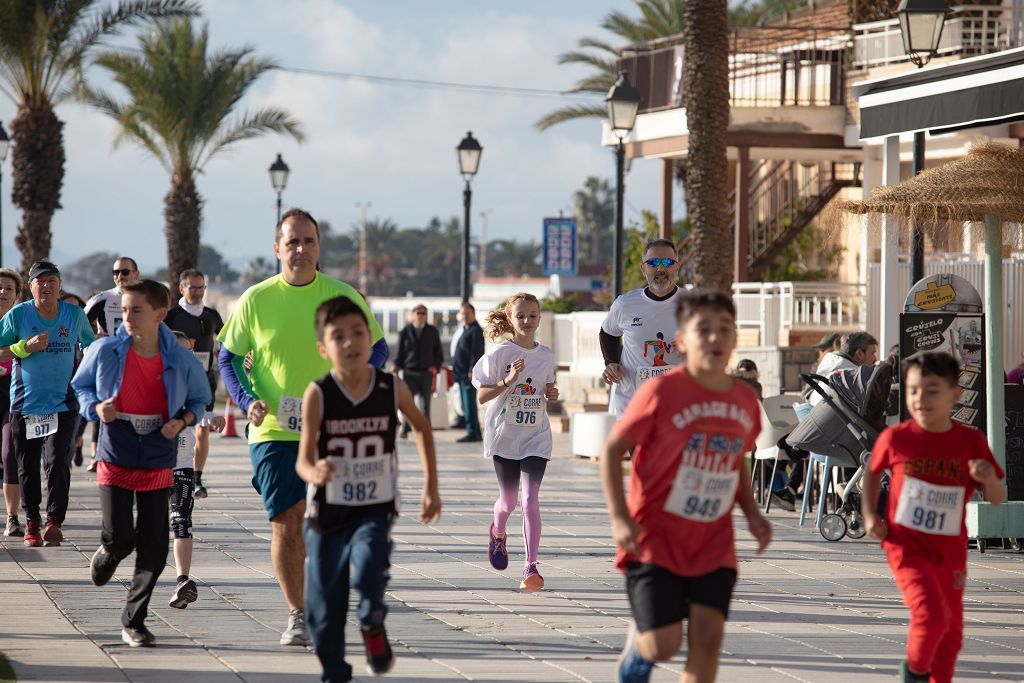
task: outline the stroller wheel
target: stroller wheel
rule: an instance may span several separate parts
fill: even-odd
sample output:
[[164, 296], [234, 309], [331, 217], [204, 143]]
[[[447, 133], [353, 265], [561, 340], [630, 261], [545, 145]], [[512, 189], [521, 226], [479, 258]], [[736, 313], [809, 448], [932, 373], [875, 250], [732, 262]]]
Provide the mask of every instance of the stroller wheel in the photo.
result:
[[847, 533], [847, 525], [843, 517], [835, 513], [829, 513], [823, 517], [819, 530], [822, 537], [831, 542], [836, 542], [842, 539]]
[[849, 513], [846, 519], [846, 533], [850, 538], [857, 539], [863, 538], [866, 534], [866, 528], [860, 514], [855, 511]]

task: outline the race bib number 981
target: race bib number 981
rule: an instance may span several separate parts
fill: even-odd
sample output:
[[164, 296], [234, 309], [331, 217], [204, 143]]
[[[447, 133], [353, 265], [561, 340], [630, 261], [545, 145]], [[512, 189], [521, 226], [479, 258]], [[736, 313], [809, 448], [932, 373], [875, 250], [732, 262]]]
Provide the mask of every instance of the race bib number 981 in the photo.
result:
[[961, 486], [943, 486], [928, 483], [908, 476], [903, 482], [894, 518], [895, 523], [930, 535], [956, 536], [960, 534], [964, 510], [965, 488]]

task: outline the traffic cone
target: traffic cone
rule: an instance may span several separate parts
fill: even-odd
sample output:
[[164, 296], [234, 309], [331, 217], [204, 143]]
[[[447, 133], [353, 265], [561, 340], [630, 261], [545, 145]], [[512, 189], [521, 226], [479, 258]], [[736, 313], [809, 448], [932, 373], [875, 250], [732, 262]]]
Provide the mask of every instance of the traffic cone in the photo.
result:
[[221, 433], [221, 437], [239, 437], [235, 424], [235, 417], [232, 400], [229, 396], [226, 403], [224, 418], [225, 418], [225, 426]]

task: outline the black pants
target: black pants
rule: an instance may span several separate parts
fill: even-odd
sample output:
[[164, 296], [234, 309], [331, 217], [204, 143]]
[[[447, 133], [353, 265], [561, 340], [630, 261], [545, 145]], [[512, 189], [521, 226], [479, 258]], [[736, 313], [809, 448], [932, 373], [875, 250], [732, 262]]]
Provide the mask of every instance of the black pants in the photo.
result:
[[42, 496], [40, 474], [40, 462], [46, 475], [47, 501], [47, 518], [58, 524], [64, 523], [68, 506], [70, 482], [70, 450], [77, 431], [79, 416], [75, 411], [59, 412], [57, 430], [49, 436], [31, 439], [27, 438], [25, 419], [22, 414], [12, 413], [10, 419], [12, 441], [18, 464], [18, 476], [22, 491], [22, 504], [27, 520], [41, 521], [40, 509]]
[[[417, 406], [421, 412], [430, 422], [430, 408], [433, 380], [433, 374], [429, 370], [425, 371], [421, 371], [403, 370], [403, 379], [416, 400]], [[410, 426], [408, 422], [404, 422], [403, 433], [408, 433]]]
[[[168, 489], [138, 492], [107, 485], [99, 485], [102, 520], [101, 542], [105, 549], [121, 561], [135, 550], [136, 554], [135, 570], [122, 615], [122, 625], [137, 628], [144, 624], [152, 592], [165, 566], [168, 554], [169, 521], [168, 516]], [[137, 517], [133, 518], [133, 503], [137, 509]]]

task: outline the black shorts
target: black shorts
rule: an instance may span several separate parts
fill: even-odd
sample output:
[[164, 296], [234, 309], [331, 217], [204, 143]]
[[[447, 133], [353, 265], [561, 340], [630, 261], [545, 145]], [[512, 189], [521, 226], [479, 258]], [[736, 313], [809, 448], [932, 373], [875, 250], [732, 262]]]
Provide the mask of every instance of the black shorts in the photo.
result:
[[712, 607], [728, 618], [728, 609], [738, 573], [728, 568], [720, 568], [702, 576], [684, 577], [657, 565], [632, 562], [626, 565], [626, 586], [632, 614], [638, 630], [643, 632], [681, 622], [688, 617], [690, 603]]

